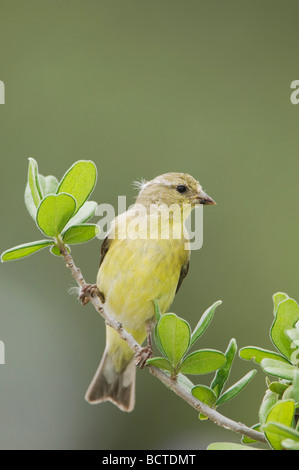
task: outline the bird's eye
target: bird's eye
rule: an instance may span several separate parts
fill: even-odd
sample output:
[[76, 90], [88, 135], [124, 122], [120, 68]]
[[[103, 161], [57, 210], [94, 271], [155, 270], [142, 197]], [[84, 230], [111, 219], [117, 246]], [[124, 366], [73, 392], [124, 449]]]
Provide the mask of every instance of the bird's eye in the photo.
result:
[[178, 185], [176, 189], [179, 193], [185, 193], [187, 191], [187, 187], [184, 185]]

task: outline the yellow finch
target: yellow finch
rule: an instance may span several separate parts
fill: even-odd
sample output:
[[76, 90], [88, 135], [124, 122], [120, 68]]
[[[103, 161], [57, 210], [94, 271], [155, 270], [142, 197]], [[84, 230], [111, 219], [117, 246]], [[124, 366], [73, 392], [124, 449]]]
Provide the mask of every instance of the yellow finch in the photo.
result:
[[[201, 185], [192, 176], [182, 173], [167, 173], [147, 182], [140, 183], [140, 191], [134, 206], [114, 220], [102, 246], [99, 272], [97, 278], [97, 285], [103, 297], [105, 309], [109, 315], [117, 320], [141, 345], [145, 339], [149, 328], [155, 317], [153, 300], [157, 299], [162, 315], [168, 310], [182, 282], [188, 271], [190, 252], [184, 223], [170, 212], [166, 212], [169, 224], [169, 235], [165, 236], [165, 231], [162, 227], [161, 208], [179, 207], [182, 219], [186, 219], [192, 208], [199, 204], [216, 204], [202, 189]], [[134, 408], [135, 398], [135, 382], [136, 366], [134, 362], [134, 353], [116, 331], [107, 325], [106, 330], [106, 347], [98, 369], [86, 393], [86, 400], [90, 403], [97, 403], [108, 400], [124, 411], [130, 411]], [[182, 211], [186, 207], [190, 209]]]

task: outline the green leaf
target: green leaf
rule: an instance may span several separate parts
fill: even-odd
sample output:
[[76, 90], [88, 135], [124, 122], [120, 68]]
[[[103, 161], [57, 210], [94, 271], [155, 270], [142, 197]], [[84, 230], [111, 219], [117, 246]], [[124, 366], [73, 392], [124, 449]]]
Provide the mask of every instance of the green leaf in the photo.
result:
[[208, 417], [202, 413], [200, 412], [198, 416], [199, 420], [204, 421], [204, 420], [208, 420]]
[[[282, 399], [284, 400], [291, 399], [295, 401], [296, 408], [298, 406], [299, 402], [296, 401], [294, 391], [294, 387], [295, 386], [291, 385], [290, 386], [286, 388], [285, 392], [283, 394]], [[294, 372], [295, 375], [297, 370], [297, 368]]]
[[273, 302], [274, 306], [273, 311], [274, 315], [276, 314], [277, 308], [280, 302], [289, 298], [289, 297], [286, 293], [280, 292], [278, 292], [273, 295]]
[[293, 385], [293, 389], [294, 399], [297, 407], [299, 404], [299, 370], [296, 368], [294, 372]]
[[254, 347], [248, 346], [250, 347], [245, 347], [240, 349], [239, 354], [240, 357], [245, 360], [253, 360], [255, 363], [260, 364], [262, 360], [266, 358], [273, 359], [286, 363], [290, 362], [283, 356], [275, 352], [270, 351], [265, 349]]
[[[61, 256], [60, 250], [58, 246], [56, 244], [54, 245], [50, 248], [50, 252], [54, 255], [57, 256]], [[69, 246], [67, 245], [65, 245], [66, 248], [69, 253], [71, 252], [71, 250]]]
[[180, 318], [176, 315], [172, 313], [167, 313], [162, 316], [157, 326], [157, 330], [163, 350], [168, 358], [172, 364], [175, 369], [188, 349], [190, 342], [190, 327], [188, 323], [184, 320]]
[[295, 328], [285, 329], [285, 333], [290, 340], [292, 342], [296, 342], [296, 345], [299, 346], [299, 329]]
[[[278, 401], [270, 410], [267, 416], [265, 425], [262, 426], [262, 429], [265, 433], [266, 438], [273, 449], [278, 450], [283, 450], [282, 442], [283, 438], [277, 431], [277, 426], [282, 425], [287, 427], [291, 427], [294, 415], [295, 408], [295, 404], [293, 400], [288, 400], [284, 401]], [[273, 424], [277, 424], [274, 430]]]
[[177, 382], [187, 391], [190, 393], [191, 393], [191, 391], [194, 386], [193, 382], [191, 380], [181, 373], [179, 373], [176, 378]]
[[292, 439], [298, 443], [299, 443], [299, 432], [297, 431], [293, 428], [289, 426], [287, 426], [283, 424], [282, 423], [269, 421], [265, 424], [262, 428], [264, 432], [277, 434], [279, 436], [286, 439]]
[[162, 346], [158, 332], [158, 325], [160, 320], [162, 316], [160, 309], [159, 304], [157, 299], [153, 299], [154, 307], [156, 322], [154, 329], [154, 336], [155, 342], [160, 352], [164, 355], [166, 354]]
[[94, 216], [97, 208], [97, 203], [94, 201], [86, 201], [83, 205], [70, 220], [67, 225], [66, 224], [65, 230], [69, 228], [70, 226], [77, 225], [87, 222], [90, 218]]
[[91, 161], [84, 160], [80, 160], [71, 166], [67, 171], [63, 177], [57, 189], [57, 194], [62, 193], [67, 193], [74, 197], [77, 204], [76, 213], [79, 209], [89, 197], [95, 186], [97, 177], [97, 170], [95, 164]]
[[65, 226], [72, 216], [76, 208], [76, 203], [74, 198], [68, 194], [62, 193], [56, 195], [49, 195], [44, 198], [40, 204], [38, 208], [36, 217], [37, 223], [42, 232], [46, 235], [53, 237], [57, 237], [62, 231]]
[[30, 187], [28, 181], [25, 188], [24, 198], [25, 204], [28, 211], [31, 216], [35, 221], [36, 217], [37, 208], [33, 200]]
[[280, 361], [265, 358], [261, 362], [261, 366], [265, 373], [288, 380], [293, 380], [294, 375], [295, 367], [289, 364], [285, 364]]
[[249, 371], [246, 375], [233, 385], [225, 392], [219, 398], [216, 403], [217, 406], [221, 405], [235, 397], [238, 394], [242, 391], [251, 380], [257, 372], [258, 371], [254, 370]]
[[16, 246], [3, 252], [1, 256], [1, 262], [16, 260], [30, 255], [50, 245], [54, 245], [52, 240], [38, 240], [40, 241], [36, 241]]
[[272, 342], [281, 353], [290, 360], [292, 353], [291, 342], [289, 338], [285, 334], [286, 329], [292, 328], [296, 323], [299, 319], [299, 307], [296, 301], [289, 298], [279, 303], [276, 313], [274, 321], [271, 327], [270, 333]]
[[193, 332], [192, 332], [190, 345], [193, 345], [196, 340], [203, 334], [212, 320], [216, 309], [217, 307], [223, 303], [220, 299], [219, 301], [217, 301], [211, 306], [206, 310], [200, 319]]
[[271, 382], [269, 386], [269, 390], [270, 390], [275, 393], [280, 397], [282, 396], [285, 391], [289, 386], [288, 384], [282, 382], [274, 381], [275, 382]]
[[80, 225], [76, 225], [72, 226], [65, 231], [62, 236], [64, 243], [73, 244], [86, 242], [94, 238], [98, 234], [100, 230], [98, 226], [94, 224], [82, 224]]
[[283, 449], [288, 450], [299, 450], [299, 442], [296, 441], [292, 439], [286, 439], [282, 441], [282, 445]]
[[224, 365], [225, 361], [225, 357], [223, 353], [219, 351], [213, 350], [204, 349], [197, 351], [193, 352], [185, 358], [180, 367], [180, 372], [188, 374], [204, 374], [212, 372], [218, 369]]
[[269, 410], [277, 403], [278, 399], [278, 395], [275, 393], [269, 390], [267, 390], [263, 398], [261, 405], [259, 409], [259, 419], [261, 424], [265, 423]]
[[[258, 441], [247, 436], [243, 435], [241, 441], [244, 444], [249, 444], [257, 442]], [[258, 431], [260, 431], [260, 423], [254, 424], [256, 425], [251, 426], [251, 429]]]
[[173, 368], [171, 363], [168, 359], [161, 357], [152, 357], [154, 358], [150, 358], [146, 361], [146, 365], [150, 366], [154, 366], [160, 369], [166, 370], [170, 372], [173, 372]]
[[191, 391], [192, 395], [196, 398], [201, 402], [211, 407], [213, 407], [216, 402], [217, 398], [215, 394], [212, 389], [204, 385], [196, 385]]
[[156, 322], [157, 324], [160, 320], [162, 316], [158, 301], [159, 300], [155, 299], [153, 300], [154, 306], [155, 315], [156, 319]]
[[295, 344], [297, 344], [291, 356], [291, 361], [293, 365], [298, 366], [299, 362], [299, 348], [298, 343]]
[[43, 197], [50, 194], [55, 194], [58, 186], [58, 181], [56, 177], [51, 175], [45, 176], [39, 174], [39, 178], [40, 184], [42, 191]]
[[29, 158], [28, 178], [28, 182], [31, 193], [32, 199], [37, 208], [39, 204], [43, 197], [43, 196], [40, 184], [38, 172], [38, 167], [37, 163], [33, 158]]
[[249, 450], [260, 450], [260, 449], [240, 444], [225, 442], [220, 442], [216, 443], [213, 443], [208, 446], [207, 449], [208, 450], [220, 451], [225, 450], [233, 450], [237, 451], [244, 450], [248, 451]]
[[[56, 191], [58, 185], [58, 181], [55, 177], [50, 175], [45, 177], [39, 174], [38, 178], [43, 197], [49, 194], [54, 194]], [[27, 182], [24, 196], [25, 204], [29, 213], [34, 220], [36, 219], [37, 207], [34, 202], [29, 182]]]
[[225, 353], [226, 362], [216, 373], [214, 378], [211, 384], [211, 387], [215, 393], [218, 399], [223, 388], [229, 377], [233, 361], [237, 351], [237, 341], [233, 338], [230, 342]]

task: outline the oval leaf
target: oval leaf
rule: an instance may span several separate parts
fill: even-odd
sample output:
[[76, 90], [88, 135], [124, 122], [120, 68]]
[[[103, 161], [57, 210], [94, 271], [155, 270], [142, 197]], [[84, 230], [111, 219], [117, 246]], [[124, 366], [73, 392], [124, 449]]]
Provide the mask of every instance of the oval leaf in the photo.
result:
[[225, 358], [224, 354], [219, 351], [203, 349], [192, 353], [186, 357], [180, 367], [180, 372], [188, 374], [204, 374], [212, 372], [218, 369], [223, 366], [225, 362]]
[[25, 204], [28, 211], [32, 218], [35, 220], [36, 218], [37, 207], [34, 202], [33, 199], [30, 187], [28, 181], [25, 188], [24, 198]]
[[[38, 174], [38, 178], [43, 197], [47, 195], [56, 193], [56, 190], [58, 185], [58, 181], [55, 177], [50, 175], [46, 177], [42, 176], [43, 175]], [[24, 198], [27, 209], [31, 216], [34, 220], [36, 219], [37, 207], [34, 202], [29, 182], [28, 181], [25, 190]]]
[[224, 366], [219, 369], [216, 373], [214, 378], [211, 384], [211, 387], [215, 393], [218, 398], [229, 376], [233, 361], [237, 351], [237, 344], [235, 339], [233, 338], [230, 342], [225, 353], [226, 362], [225, 362]]
[[[265, 425], [262, 428], [269, 443], [275, 450], [282, 450], [283, 448], [282, 444], [283, 436], [277, 432], [277, 429], [273, 430], [273, 424], [286, 426], [287, 427], [291, 427], [294, 415], [295, 409], [295, 405], [294, 400], [278, 401], [270, 410], [267, 416]], [[268, 425], [273, 422], [270, 426]]]
[[299, 370], [296, 368], [294, 372], [293, 384], [294, 394], [294, 399], [297, 406], [299, 406]]
[[277, 309], [278, 306], [280, 302], [289, 298], [289, 297], [286, 293], [280, 292], [278, 292], [273, 295], [273, 310], [274, 316], [275, 316]]
[[28, 179], [28, 184], [31, 192], [32, 200], [37, 208], [39, 204], [43, 197], [42, 191], [39, 179], [38, 171], [38, 167], [37, 163], [33, 158], [29, 158]]
[[280, 397], [282, 396], [285, 391], [289, 386], [288, 384], [282, 382], [274, 381], [269, 384], [269, 389], [270, 391], [275, 393]]
[[201, 402], [211, 407], [216, 403], [217, 398], [215, 394], [212, 389], [204, 385], [197, 385], [191, 390], [192, 395], [196, 398]]
[[46, 177], [40, 174], [39, 175], [40, 185], [41, 185], [43, 196], [45, 196], [51, 194], [55, 194], [58, 186], [58, 182], [57, 178], [51, 175], [46, 176]]
[[192, 332], [190, 345], [193, 345], [196, 340], [203, 334], [212, 320], [216, 309], [217, 307], [218, 306], [222, 304], [222, 300], [220, 300], [216, 302], [206, 310], [200, 319], [198, 323], [193, 332]]
[[66, 224], [65, 230], [71, 226], [76, 225], [78, 225], [87, 222], [90, 218], [94, 216], [97, 208], [97, 203], [94, 201], [86, 201], [83, 205], [70, 220], [67, 225]]
[[294, 395], [294, 388], [292, 384], [291, 386], [287, 387], [284, 393], [283, 392], [282, 400], [284, 400], [291, 399], [295, 401], [296, 406], [298, 406], [298, 404], [296, 402]]
[[259, 409], [259, 419], [261, 424], [265, 423], [269, 410], [277, 403], [278, 399], [278, 398], [277, 394], [269, 390], [267, 390], [263, 398], [261, 405]]
[[68, 194], [61, 193], [57, 195], [49, 195], [44, 198], [40, 204], [38, 208], [36, 217], [37, 223], [42, 232], [46, 235], [51, 237], [55, 237], [59, 235], [62, 231], [65, 226], [72, 216], [76, 208], [76, 203], [73, 197]]
[[299, 432], [295, 429], [293, 428], [277, 422], [270, 421], [263, 425], [263, 431], [272, 432], [286, 439], [293, 439], [299, 443]]
[[248, 372], [245, 376], [229, 388], [226, 392], [222, 394], [218, 400], [217, 399], [216, 406], [221, 405], [235, 397], [238, 394], [242, 391], [254, 376], [255, 375], [257, 371], [255, 370], [251, 370], [253, 371]]
[[64, 243], [73, 244], [86, 242], [94, 238], [98, 234], [100, 230], [98, 226], [94, 224], [83, 224], [77, 225], [72, 226], [66, 230], [63, 234], [62, 238]]
[[272, 359], [286, 363], [290, 362], [283, 356], [279, 354], [265, 349], [254, 347], [248, 346], [250, 347], [245, 347], [240, 349], [239, 354], [240, 357], [245, 360], [252, 360], [259, 365], [264, 358]]
[[188, 377], [187, 377], [181, 373], [179, 373], [176, 378], [177, 382], [187, 391], [190, 393], [191, 393], [191, 391], [194, 386], [194, 384], [190, 381]]
[[97, 170], [95, 164], [91, 161], [84, 160], [80, 160], [73, 165], [71, 167], [66, 173], [63, 177], [57, 189], [57, 194], [62, 193], [67, 193], [71, 195], [75, 198], [77, 205], [76, 211], [80, 210], [79, 209], [89, 197], [95, 186], [97, 177]]
[[188, 323], [184, 320], [180, 318], [176, 315], [172, 313], [167, 313], [162, 316], [157, 326], [157, 333], [159, 337], [161, 345], [167, 357], [170, 361], [174, 368], [176, 367], [186, 352], [189, 346], [190, 342], [190, 327]]
[[20, 245], [17, 246], [3, 252], [1, 256], [1, 262], [16, 260], [30, 255], [50, 245], [54, 245], [52, 240], [39, 240], [41, 241], [37, 241]]
[[299, 319], [299, 307], [296, 301], [289, 298], [279, 303], [277, 309], [274, 321], [271, 327], [270, 333], [272, 342], [276, 347], [283, 355], [289, 359], [291, 357], [293, 350], [290, 339], [285, 334], [286, 329], [293, 328], [296, 323]]
[[146, 361], [146, 365], [150, 366], [154, 366], [160, 369], [166, 370], [167, 371], [172, 372], [173, 370], [172, 364], [170, 362], [167, 358], [159, 357], [152, 357], [154, 358], [150, 358]]
[[284, 379], [289, 380], [293, 380], [294, 375], [295, 367], [290, 364], [285, 364], [279, 361], [271, 359], [266, 359], [261, 360], [261, 366], [264, 371], [268, 374]]

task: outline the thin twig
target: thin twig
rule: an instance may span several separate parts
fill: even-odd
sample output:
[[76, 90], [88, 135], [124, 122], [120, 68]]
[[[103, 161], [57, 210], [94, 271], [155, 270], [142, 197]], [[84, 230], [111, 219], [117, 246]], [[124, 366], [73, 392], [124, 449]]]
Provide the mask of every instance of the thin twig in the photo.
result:
[[[197, 399], [176, 380], [174, 380], [160, 369], [153, 366], [149, 366], [149, 371], [165, 385], [185, 401], [196, 410], [204, 415], [219, 426], [243, 435], [260, 442], [266, 442], [264, 434], [246, 426], [245, 424], [231, 420], [218, 412], [214, 409], [201, 402]], [[104, 318], [106, 324], [116, 330], [122, 339], [125, 340], [136, 355], [141, 354], [143, 349], [130, 333], [125, 330], [121, 324], [109, 316], [105, 311], [99, 296], [88, 291], [88, 285], [84, 279], [81, 270], [76, 266], [72, 257], [63, 244], [60, 244], [60, 250], [66, 265], [71, 271], [73, 277], [76, 281], [79, 287], [86, 292], [86, 296], [100, 315]]]
[[190, 393], [176, 380], [175, 381], [169, 376], [165, 374], [162, 370], [152, 366], [149, 366], [151, 373], [164, 383], [164, 384], [196, 410], [207, 417], [217, 425], [261, 442], [266, 442], [264, 434], [246, 426], [246, 425], [240, 422], [236, 422], [226, 417], [207, 405], [201, 402]]

